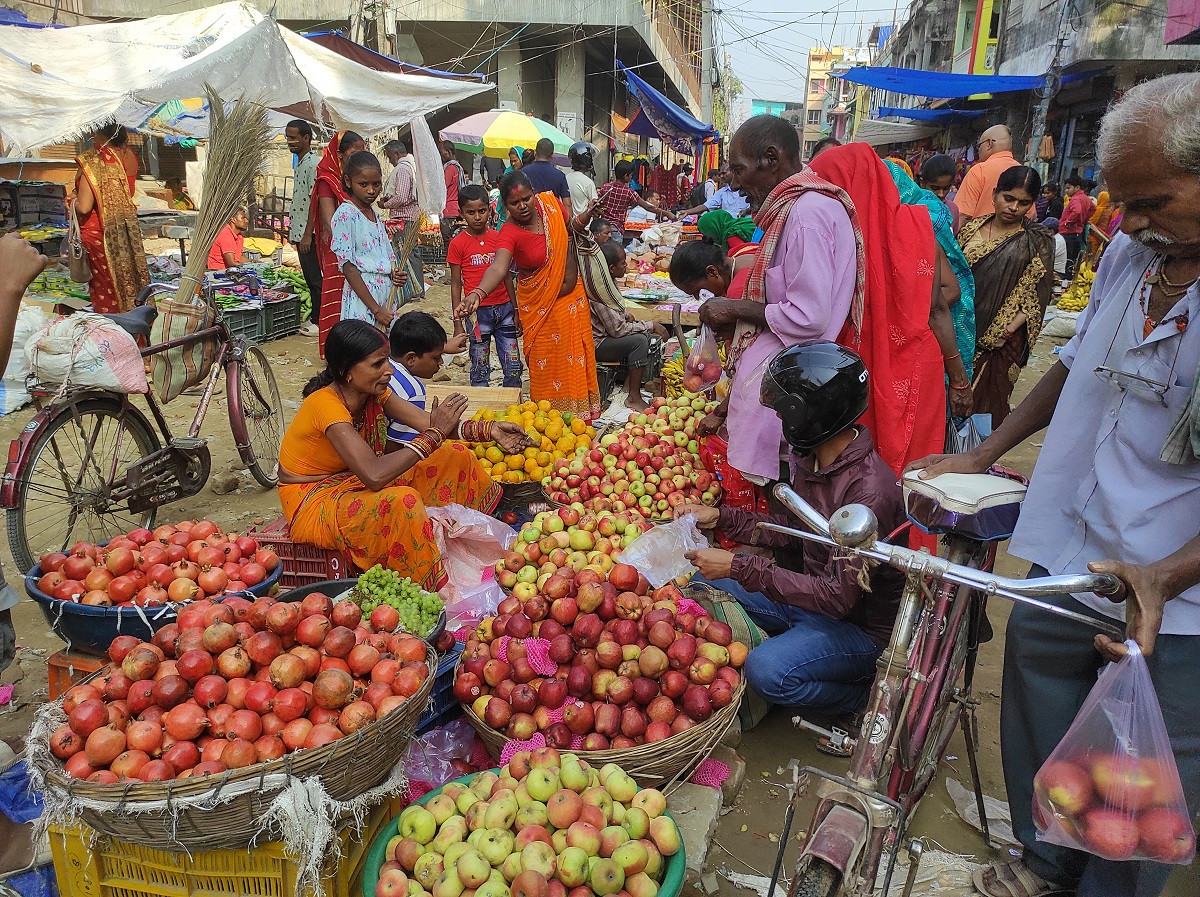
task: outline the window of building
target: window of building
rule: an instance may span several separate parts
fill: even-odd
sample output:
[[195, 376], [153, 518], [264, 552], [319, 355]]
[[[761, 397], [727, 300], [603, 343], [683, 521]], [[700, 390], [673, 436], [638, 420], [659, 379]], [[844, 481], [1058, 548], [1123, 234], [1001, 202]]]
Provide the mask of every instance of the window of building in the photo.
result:
[[807, 111], [806, 123], [810, 125], [815, 125], [820, 124], [821, 110], [819, 109], [811, 109]]
[[803, 151], [805, 159], [811, 158], [814, 149], [816, 144], [816, 141], [809, 140], [804, 142], [804, 147]]
[[809, 92], [815, 94], [820, 92], [822, 88], [822, 79], [815, 78], [810, 80], [809, 85]]

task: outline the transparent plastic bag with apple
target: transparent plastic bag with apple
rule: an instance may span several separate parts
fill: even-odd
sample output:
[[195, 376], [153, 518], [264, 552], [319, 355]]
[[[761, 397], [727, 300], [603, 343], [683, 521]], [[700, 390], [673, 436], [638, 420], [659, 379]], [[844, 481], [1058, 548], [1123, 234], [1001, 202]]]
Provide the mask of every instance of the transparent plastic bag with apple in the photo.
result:
[[1110, 860], [1147, 860], [1171, 864], [1188, 864], [1195, 854], [1195, 837], [1163, 717], [1144, 656], [1131, 639], [1127, 657], [1105, 667], [1066, 734], [1034, 778], [1033, 814], [1039, 840], [1085, 851]]
[[714, 332], [705, 324], [692, 345], [684, 366], [683, 387], [687, 392], [696, 393], [719, 382], [722, 372], [718, 341]]
[[516, 538], [516, 531], [510, 526], [481, 512], [454, 503], [443, 507], [427, 506], [426, 511], [433, 525], [434, 538], [450, 581], [439, 592], [447, 611], [448, 625], [452, 631], [458, 625], [473, 625], [489, 613], [493, 613], [502, 593], [493, 581], [484, 579], [484, 572], [490, 570], [512, 545]]
[[620, 562], [634, 567], [656, 588], [661, 587], [676, 577], [694, 574], [696, 568], [683, 556], [689, 551], [709, 548], [709, 543], [698, 531], [696, 514], [688, 513], [669, 523], [656, 526], [640, 536], [621, 553]]

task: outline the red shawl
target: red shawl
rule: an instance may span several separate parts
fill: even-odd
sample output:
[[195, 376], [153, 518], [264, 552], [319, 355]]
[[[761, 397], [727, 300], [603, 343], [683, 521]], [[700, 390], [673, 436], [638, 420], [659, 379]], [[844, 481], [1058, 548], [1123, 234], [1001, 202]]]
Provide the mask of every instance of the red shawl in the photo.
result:
[[837, 341], [860, 354], [871, 375], [871, 401], [862, 421], [870, 428], [881, 456], [898, 475], [909, 461], [943, 451], [946, 401], [943, 358], [940, 347], [928, 323], [937, 257], [935, 239], [928, 211], [924, 207], [903, 205], [888, 169], [867, 144], [854, 143], [824, 151], [812, 164], [811, 170], [826, 180], [843, 188], [854, 204], [865, 260], [866, 280], [861, 325], [857, 330], [849, 320]]
[[343, 185], [342, 168], [338, 148], [343, 132], [339, 131], [333, 135], [316, 167], [316, 178], [311, 199], [310, 213], [313, 217], [313, 228], [314, 244], [319, 248], [322, 224], [320, 214], [317, 187], [324, 182], [332, 191], [340, 203], [346, 201], [349, 197]]

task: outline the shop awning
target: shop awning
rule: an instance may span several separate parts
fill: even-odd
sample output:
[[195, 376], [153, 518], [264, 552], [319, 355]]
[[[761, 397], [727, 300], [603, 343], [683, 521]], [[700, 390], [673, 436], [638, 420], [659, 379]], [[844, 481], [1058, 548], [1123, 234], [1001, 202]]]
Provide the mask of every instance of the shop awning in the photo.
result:
[[939, 134], [943, 131], [939, 125], [891, 122], [868, 119], [860, 122], [853, 138], [854, 142], [866, 143], [876, 147], [890, 144], [916, 141]]
[[623, 133], [635, 136], [658, 139], [660, 136], [657, 130], [646, 115], [644, 111], [639, 109], [636, 115], [622, 131]]
[[404, 62], [374, 51], [347, 38], [338, 30], [302, 33], [304, 37], [342, 56], [374, 70], [402, 74], [412, 74], [471, 80], [482, 82], [487, 82], [487, 76], [482, 73], [455, 73]]
[[877, 113], [880, 118], [893, 117], [906, 118], [915, 121], [944, 124], [966, 121], [988, 114], [989, 110], [918, 109], [913, 109], [886, 107], [880, 107]]
[[[979, 95], [1038, 89], [1045, 86], [1047, 75], [1017, 76], [958, 74], [891, 67], [858, 66], [835, 76], [849, 82], [902, 94], [928, 97], [959, 98]], [[1063, 85], [1093, 77], [1106, 69], [1095, 69], [1064, 75], [1061, 80]]]
[[657, 136], [669, 143], [680, 152], [691, 153], [695, 151], [695, 143], [700, 140], [719, 137], [719, 132], [710, 125], [705, 124], [668, 98], [618, 61], [618, 65], [624, 74], [629, 88], [636, 96], [646, 117], [657, 132]]

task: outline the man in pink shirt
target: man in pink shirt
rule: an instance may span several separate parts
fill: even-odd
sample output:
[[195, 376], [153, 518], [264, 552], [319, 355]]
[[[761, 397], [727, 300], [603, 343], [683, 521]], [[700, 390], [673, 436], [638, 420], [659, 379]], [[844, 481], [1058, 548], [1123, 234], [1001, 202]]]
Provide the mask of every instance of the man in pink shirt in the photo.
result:
[[[849, 314], [857, 275], [857, 249], [853, 226], [841, 201], [810, 189], [793, 202], [766, 274], [766, 303], [712, 298], [699, 310], [702, 322], [725, 332], [740, 319], [763, 328], [738, 361], [728, 403], [729, 462], [736, 468], [761, 482], [779, 480], [782, 428], [778, 416], [765, 412], [758, 400], [764, 365], [783, 348], [802, 343], [836, 340]], [[733, 189], [747, 193], [754, 207], [759, 207], [777, 186], [803, 170], [797, 130], [779, 117], [763, 115], [749, 119], [732, 138], [729, 158]]]
[[[968, 170], [955, 196], [955, 201], [964, 220], [994, 213], [993, 196], [1000, 174], [1009, 168], [1021, 164], [1013, 157], [1011, 133], [1005, 125], [999, 124], [988, 129], [980, 136], [977, 146], [979, 161]], [[1032, 206], [1028, 215], [1035, 215]]]

